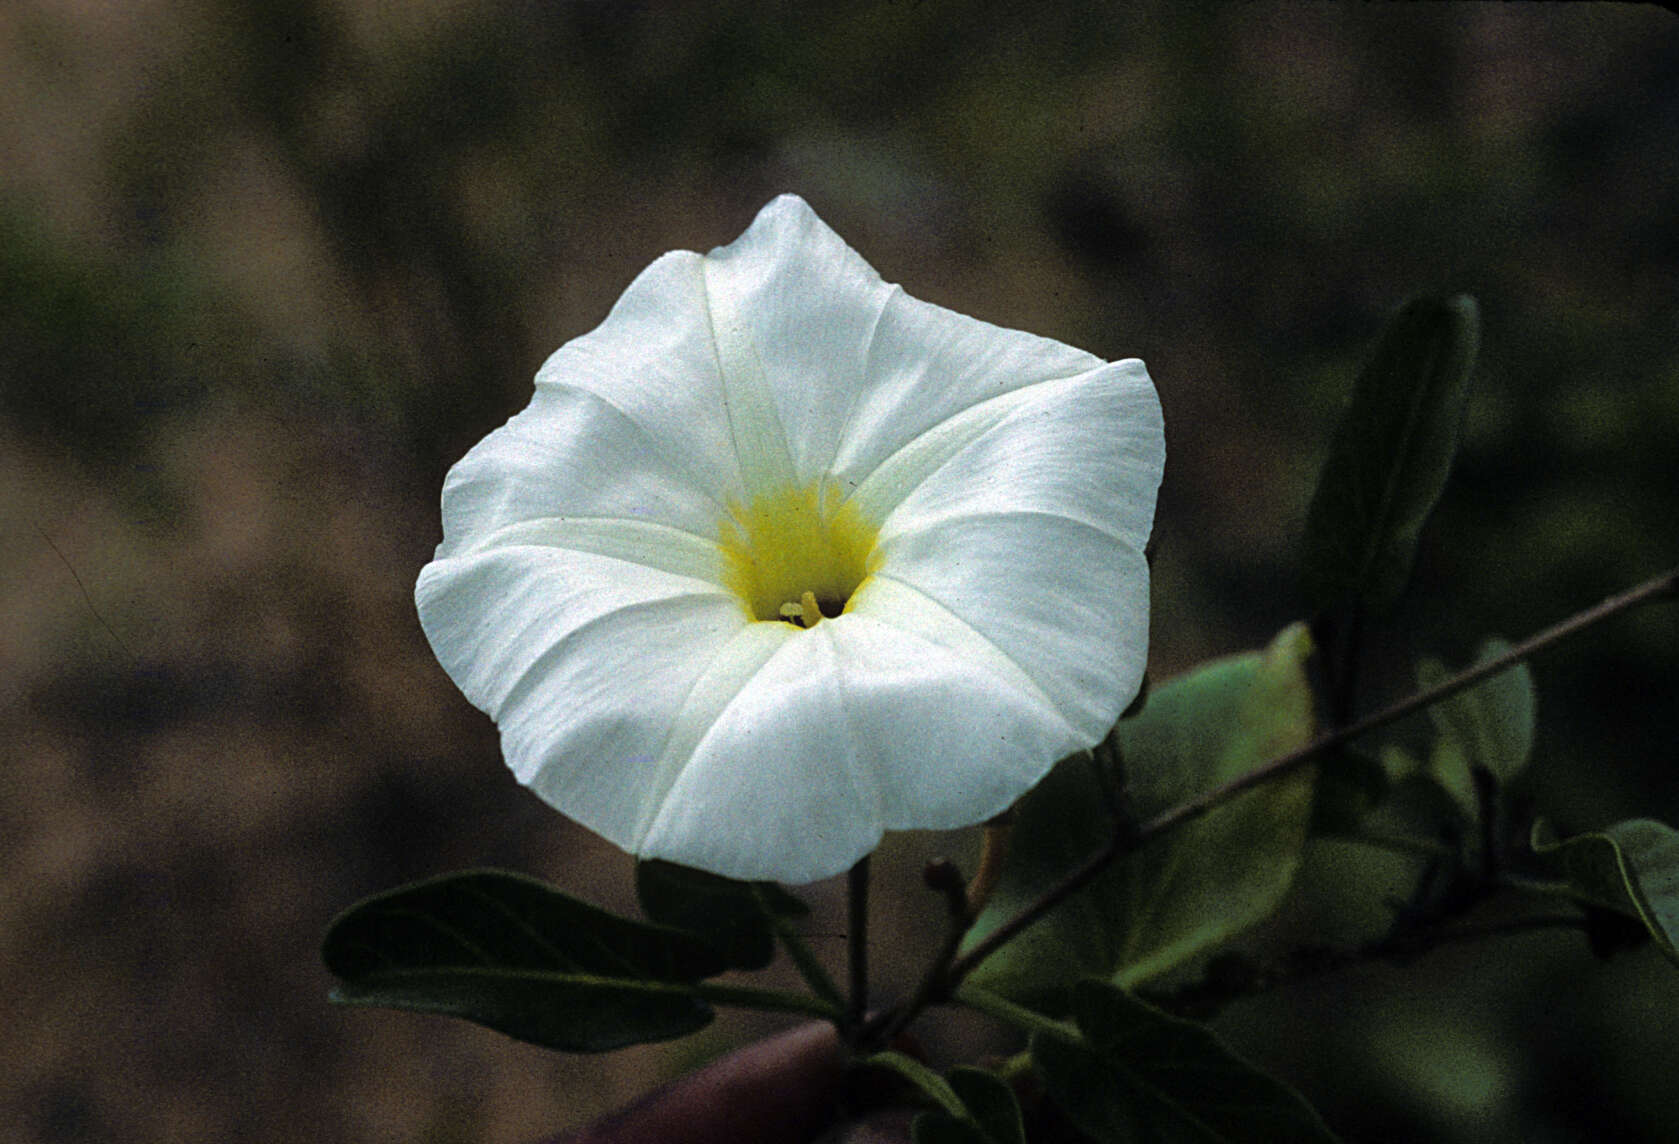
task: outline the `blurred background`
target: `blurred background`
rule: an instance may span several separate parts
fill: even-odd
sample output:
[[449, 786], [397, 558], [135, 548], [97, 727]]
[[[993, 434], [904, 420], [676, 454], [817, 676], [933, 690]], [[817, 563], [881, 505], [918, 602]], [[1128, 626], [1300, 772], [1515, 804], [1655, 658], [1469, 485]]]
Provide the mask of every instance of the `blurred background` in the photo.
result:
[[[9, 1002], [0, 1055], [0, 1137], [31, 1141], [525, 1141], [578, 1124], [771, 1024], [729, 1017], [698, 1040], [599, 1058], [558, 1057], [445, 1019], [332, 1009], [316, 946], [334, 912], [372, 891], [471, 863], [521, 868], [612, 906], [630, 906], [630, 860], [536, 803], [505, 772], [491, 725], [463, 701], [431, 657], [412, 610], [412, 580], [439, 538], [438, 491], [449, 464], [528, 401], [531, 376], [548, 352], [598, 323], [633, 275], [661, 252], [729, 242], [774, 193], [797, 190], [886, 276], [923, 299], [1149, 365], [1166, 411], [1169, 463], [1158, 516], [1153, 675], [1259, 644], [1301, 611], [1294, 554], [1314, 476], [1347, 386], [1387, 314], [1410, 293], [1466, 290], [1481, 299], [1485, 338], [1465, 444], [1401, 613], [1377, 631], [1368, 706], [1398, 693], [1416, 653], [1465, 662], [1485, 634], [1521, 636], [1679, 560], [1679, 30], [1661, 9], [1633, 6], [1026, 6], [917, 2], [809, 5], [327, 0], [15, 0], [0, 7], [0, 973]], [[1647, 949], [1601, 964], [1566, 933], [1446, 951], [1237, 1005], [1219, 1023], [1234, 1045], [1297, 1084], [1351, 1140], [1667, 1140], [1679, 1116], [1679, 977]], [[1527, 794], [1567, 831], [1640, 813], [1679, 821], [1679, 620], [1671, 606], [1625, 617], [1536, 661], [1542, 720]], [[893, 838], [877, 861], [884, 990], [901, 991], [935, 940], [917, 871], [929, 853], [969, 854], [967, 838]], [[1300, 910], [1357, 929], [1406, 885], [1348, 851], [1322, 848]], [[835, 887], [814, 887], [816, 947], [837, 959], [843, 948]], [[929, 1042], [946, 1057], [992, 1043], [984, 1027], [961, 1021]], [[1347, 873], [1374, 874], [1363, 901], [1345, 891]]]

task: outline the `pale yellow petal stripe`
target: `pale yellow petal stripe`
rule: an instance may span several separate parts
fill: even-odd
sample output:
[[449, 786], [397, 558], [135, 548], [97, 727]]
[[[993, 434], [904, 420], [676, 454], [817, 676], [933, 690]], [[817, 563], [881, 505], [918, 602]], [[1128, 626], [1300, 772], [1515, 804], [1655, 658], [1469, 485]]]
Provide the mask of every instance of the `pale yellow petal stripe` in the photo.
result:
[[517, 522], [477, 537], [451, 555], [468, 556], [494, 549], [521, 546], [546, 547], [603, 556], [674, 575], [701, 581], [723, 592], [724, 561], [719, 541], [655, 522], [613, 517], [550, 517]]
[[723, 391], [723, 401], [748, 499], [797, 487], [797, 481], [786, 436], [763, 365], [748, 325], [738, 306], [738, 290], [731, 278], [742, 270], [727, 258], [713, 255], [703, 259], [703, 290]]
[[803, 633], [800, 629], [785, 623], [749, 622], [719, 650], [685, 697], [646, 785], [629, 847], [635, 852], [640, 852], [676, 781], [702, 741], [728, 707], [769, 660], [789, 640]]
[[853, 609], [884, 624], [913, 633], [926, 641], [951, 650], [962, 662], [992, 675], [1040, 705], [1046, 715], [1052, 716], [1068, 736], [1077, 738], [1078, 731], [1032, 676], [989, 639], [932, 597], [885, 572], [877, 572], [866, 581], [853, 601]]

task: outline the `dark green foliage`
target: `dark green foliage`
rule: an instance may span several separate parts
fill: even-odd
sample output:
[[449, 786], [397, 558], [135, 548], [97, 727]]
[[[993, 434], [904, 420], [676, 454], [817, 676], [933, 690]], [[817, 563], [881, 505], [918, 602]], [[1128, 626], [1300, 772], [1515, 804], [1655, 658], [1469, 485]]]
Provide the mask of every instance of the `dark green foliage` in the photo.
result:
[[773, 883], [744, 883], [675, 864], [656, 860], [638, 863], [636, 871], [637, 895], [643, 910], [651, 920], [698, 935], [715, 948], [731, 968], [753, 970], [764, 968], [774, 958], [775, 942], [771, 917], [800, 917], [809, 912], [805, 904]]
[[1309, 510], [1303, 546], [1303, 583], [1312, 608], [1322, 611], [1356, 603], [1376, 615], [1392, 607], [1408, 582], [1420, 533], [1439, 498], [1456, 453], [1479, 340], [1478, 308], [1471, 297], [1414, 299], [1395, 315], [1357, 382], [1324, 466]]
[[914, 1144], [1026, 1144], [1020, 1107], [1010, 1086], [993, 1073], [972, 1067], [956, 1067], [945, 1078], [950, 1090], [966, 1109], [966, 1116], [958, 1117], [942, 1109], [928, 1111], [917, 1117], [912, 1127]]
[[1294, 1142], [1328, 1143], [1337, 1139], [1299, 1094], [1235, 1056], [1205, 1026], [1168, 1015], [1103, 982], [1082, 981], [1073, 990], [1073, 1013], [1082, 1040], [1041, 1032], [1032, 1037], [1032, 1057], [1052, 1097], [1077, 1126], [1101, 1144], [1134, 1144], [1139, 1141], [1192, 1142], [1199, 1144], [1290, 1144]]
[[672, 929], [617, 917], [521, 875], [491, 869], [446, 875], [373, 896], [342, 913], [329, 929], [322, 952], [327, 966], [342, 982], [332, 995], [337, 1002], [463, 1017], [523, 1040], [566, 1051], [595, 1052], [690, 1034], [710, 1022], [713, 1010], [686, 986], [726, 969], [725, 960], [701, 938]]
[[[1525, 769], [1532, 751], [1536, 722], [1536, 692], [1527, 663], [1519, 663], [1429, 708], [1438, 734], [1429, 762], [1429, 772], [1473, 820], [1483, 812], [1475, 792], [1474, 771], [1484, 772], [1500, 788], [1510, 783]], [[1434, 687], [1452, 674], [1443, 664], [1429, 658], [1419, 665], [1418, 682], [1422, 688]], [[1488, 661], [1509, 650], [1508, 642], [1492, 638], [1482, 643], [1476, 662]]]
[[[1237, 797], [1121, 860], [1092, 884], [983, 963], [974, 980], [999, 993], [1057, 1010], [1070, 982], [1084, 976], [1112, 977], [1126, 985], [1159, 974], [1215, 946], [1270, 914], [1289, 888], [1305, 839], [1312, 800], [1312, 772], [1306, 769]], [[1220, 659], [1154, 689], [1146, 708], [1115, 730], [1128, 777], [1127, 797], [1137, 813], [1145, 817], [1197, 796], [1309, 741], [1315, 725], [1304, 667], [1311, 643], [1299, 625], [1282, 632], [1267, 651]], [[1062, 764], [1019, 805], [1010, 857], [1002, 881], [969, 938], [970, 946], [1096, 852], [1116, 828], [1104, 805], [1113, 798], [1091, 760], [1078, 755]]]
[[1583, 902], [1637, 919], [1645, 927], [1656, 946], [1669, 959], [1679, 963], [1679, 832], [1662, 823], [1642, 818], [1618, 823], [1601, 830], [1559, 841], [1543, 821], [1535, 826], [1532, 840], [1536, 852], [1547, 858]]

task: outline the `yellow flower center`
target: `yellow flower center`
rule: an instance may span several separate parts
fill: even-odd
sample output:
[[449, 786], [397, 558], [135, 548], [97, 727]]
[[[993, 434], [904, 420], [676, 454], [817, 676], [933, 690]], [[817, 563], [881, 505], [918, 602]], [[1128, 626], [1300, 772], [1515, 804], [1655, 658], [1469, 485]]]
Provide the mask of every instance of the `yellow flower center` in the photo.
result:
[[852, 505], [844, 501], [837, 487], [824, 483], [757, 496], [746, 505], [732, 504], [720, 525], [725, 584], [738, 596], [750, 617], [758, 621], [788, 621], [809, 629], [822, 619], [841, 615], [859, 586], [873, 570], [877, 529]]

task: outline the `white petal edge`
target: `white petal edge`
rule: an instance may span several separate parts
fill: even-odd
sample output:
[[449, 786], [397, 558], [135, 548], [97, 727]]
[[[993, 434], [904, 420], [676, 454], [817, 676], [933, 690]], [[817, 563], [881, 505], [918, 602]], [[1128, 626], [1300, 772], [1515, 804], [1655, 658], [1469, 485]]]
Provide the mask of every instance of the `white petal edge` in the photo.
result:
[[642, 853], [745, 879], [769, 878], [799, 884], [840, 873], [877, 845], [885, 828], [957, 828], [996, 814], [1036, 782], [1055, 760], [1078, 748], [1077, 734], [1006, 665], [991, 657], [978, 669], [972, 655], [988, 656], [980, 643], [928, 600], [913, 601], [899, 586], [879, 585], [873, 612], [855, 612], [792, 634], [716, 715], [670, 789], [640, 848]]
[[664, 254], [636, 277], [599, 327], [563, 345], [543, 363], [536, 376], [537, 391], [568, 390], [589, 395], [613, 409], [640, 430], [651, 451], [646, 459], [666, 464], [720, 504], [740, 497], [744, 490], [728, 417], [707, 290], [705, 257], [687, 250]]
[[994, 646], [1053, 700], [1059, 713], [1079, 734], [1081, 748], [1100, 741], [1136, 692], [1147, 662], [1149, 571], [1141, 552], [1084, 523], [1051, 514], [1026, 511], [946, 518], [918, 531], [901, 533], [882, 541], [882, 567], [874, 575], [902, 582], [939, 604]]
[[436, 556], [445, 558], [482, 547], [487, 537], [499, 530], [558, 515], [641, 520], [696, 534], [715, 536], [725, 503], [720, 492], [680, 464], [681, 447], [667, 445], [645, 426], [599, 396], [567, 385], [539, 388], [527, 408], [475, 445], [449, 472], [442, 492], [443, 541]]
[[633, 847], [650, 788], [683, 705], [711, 662], [741, 633], [749, 625], [737, 601], [708, 584], [595, 554], [525, 546], [492, 549], [475, 555], [433, 562], [423, 570], [415, 593], [423, 627], [441, 664], [471, 701], [495, 720], [501, 732], [504, 756], [516, 777], [569, 816], [628, 850]]
[[644, 520], [591, 517], [549, 517], [515, 522], [464, 542], [452, 555], [463, 558], [501, 547], [543, 547], [601, 556], [697, 581], [726, 593], [722, 586], [724, 560], [718, 540]]

